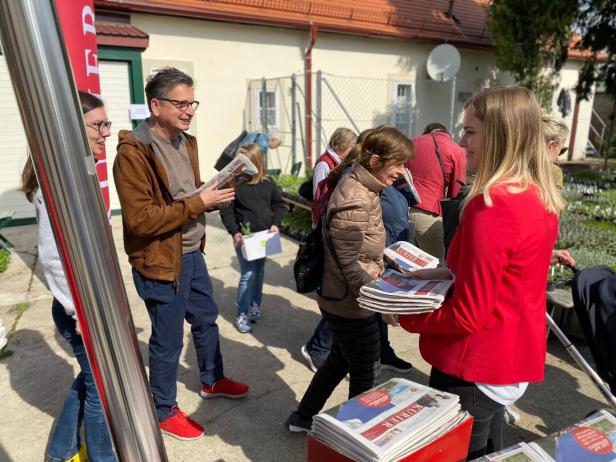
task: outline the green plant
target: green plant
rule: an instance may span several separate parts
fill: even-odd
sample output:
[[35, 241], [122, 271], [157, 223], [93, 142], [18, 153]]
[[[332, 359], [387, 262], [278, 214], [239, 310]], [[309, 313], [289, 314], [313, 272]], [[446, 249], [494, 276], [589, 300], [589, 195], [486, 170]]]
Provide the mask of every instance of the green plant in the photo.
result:
[[7, 269], [11, 259], [11, 255], [9, 251], [3, 248], [0, 248], [0, 273], [4, 272]]
[[248, 236], [252, 234], [252, 232], [249, 221], [246, 224], [242, 223], [241, 227], [241, 231], [240, 231], [243, 236]]
[[306, 182], [306, 177], [301, 177], [289, 175], [281, 175], [276, 178], [276, 182], [285, 193], [292, 194], [297, 194], [298, 190], [302, 183]]
[[306, 236], [312, 230], [312, 221], [310, 212], [302, 208], [296, 207], [287, 212], [284, 217], [281, 225], [282, 231], [291, 236], [300, 239]]

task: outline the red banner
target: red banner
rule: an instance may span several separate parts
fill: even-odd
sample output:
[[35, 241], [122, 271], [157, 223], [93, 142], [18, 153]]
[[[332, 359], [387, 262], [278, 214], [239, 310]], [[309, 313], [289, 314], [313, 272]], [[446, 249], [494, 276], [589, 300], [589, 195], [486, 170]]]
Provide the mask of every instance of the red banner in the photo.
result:
[[[76, 84], [79, 90], [86, 91], [100, 97], [100, 85], [96, 36], [96, 31], [94, 23], [94, 13], [93, 0], [56, 0], [57, 9]], [[110, 205], [106, 156], [104, 152], [97, 159], [97, 172], [104, 201], [108, 216], [110, 218]]]
[[[75, 81], [78, 89], [100, 96], [100, 85], [98, 65], [98, 57], [94, 19], [93, 0], [56, 0], [56, 6]], [[93, 375], [99, 391], [100, 400], [104, 410], [107, 411], [107, 402], [97, 360], [92, 345], [92, 340], [74, 278], [69, 267], [66, 272], [81, 329], [81, 334], [88, 356]], [[108, 218], [111, 219], [106, 158], [104, 150], [97, 160], [96, 169]], [[67, 258], [65, 248], [63, 254]]]

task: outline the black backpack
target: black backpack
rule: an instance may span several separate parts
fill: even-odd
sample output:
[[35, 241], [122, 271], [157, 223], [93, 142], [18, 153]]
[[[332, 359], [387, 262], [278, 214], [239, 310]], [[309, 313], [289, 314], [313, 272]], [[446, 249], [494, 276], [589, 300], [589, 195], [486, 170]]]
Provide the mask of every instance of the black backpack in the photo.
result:
[[313, 178], [311, 175], [306, 181], [301, 184], [298, 190], [298, 194], [305, 199], [311, 202], [314, 200], [313, 193]]
[[[345, 290], [344, 294], [341, 298], [331, 297], [324, 295], [321, 290], [321, 286], [323, 273], [324, 251], [322, 228], [325, 217], [323, 216], [317, 225], [307, 237], [301, 241], [293, 268], [297, 291], [299, 293], [309, 293], [315, 291], [322, 297], [331, 301], [339, 301], [344, 299], [348, 293], [348, 286], [345, 282]], [[328, 248], [344, 279], [344, 274], [336, 254], [327, 225], [325, 225], [325, 238]]]
[[247, 134], [247, 130], [243, 130], [240, 135], [229, 144], [222, 152], [215, 164], [214, 168], [219, 171], [229, 164], [235, 157], [240, 146], [241, 146], [241, 142]]

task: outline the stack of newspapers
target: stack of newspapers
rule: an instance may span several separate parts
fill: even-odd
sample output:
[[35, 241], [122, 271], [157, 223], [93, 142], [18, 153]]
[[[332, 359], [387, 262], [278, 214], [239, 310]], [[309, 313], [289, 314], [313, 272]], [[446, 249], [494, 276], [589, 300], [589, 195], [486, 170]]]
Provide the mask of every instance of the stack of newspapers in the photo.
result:
[[612, 461], [616, 460], [616, 416], [605, 410], [600, 410], [581, 421], [569, 427], [554, 434], [530, 443], [523, 442], [494, 453], [474, 460], [484, 462], [589, 462]]
[[453, 282], [452, 280], [423, 280], [408, 278], [403, 278], [399, 272], [389, 269], [374, 281], [361, 287], [358, 301], [361, 308], [382, 313], [407, 314], [419, 314], [433, 311], [441, 306]]
[[469, 416], [461, 410], [458, 396], [437, 390], [400, 378], [394, 378], [344, 403], [313, 417], [312, 435], [333, 449], [357, 461], [394, 461], [413, 453], [420, 448], [438, 439], [456, 427]]

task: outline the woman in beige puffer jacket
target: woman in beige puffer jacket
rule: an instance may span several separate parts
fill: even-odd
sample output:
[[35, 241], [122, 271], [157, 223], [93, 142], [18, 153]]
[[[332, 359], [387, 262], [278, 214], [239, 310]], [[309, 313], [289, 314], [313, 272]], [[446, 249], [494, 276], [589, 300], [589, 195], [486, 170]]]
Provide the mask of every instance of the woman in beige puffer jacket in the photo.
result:
[[[350, 374], [349, 399], [373, 387], [379, 368], [380, 346], [378, 325], [375, 313], [360, 308], [357, 301], [361, 286], [377, 278], [383, 269], [383, 252], [385, 245], [385, 237], [380, 200], [380, 191], [403, 175], [405, 162], [414, 155], [413, 143], [395, 128], [384, 125], [371, 130], [355, 147], [349, 157], [355, 157], [351, 172], [341, 178], [331, 197], [327, 209], [325, 222], [329, 230], [323, 230], [325, 253], [322, 287], [317, 299], [319, 307], [333, 334], [333, 342], [330, 354], [324, 364], [318, 369], [298, 407], [287, 420], [287, 427], [292, 431], [309, 431], [313, 417], [319, 412], [335, 388], [346, 375]], [[329, 233], [335, 256], [329, 250], [327, 243], [327, 233]], [[336, 169], [342, 170], [343, 164]]]

